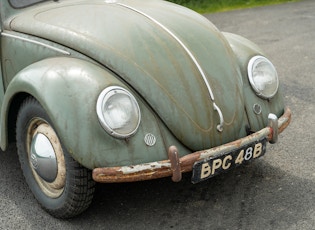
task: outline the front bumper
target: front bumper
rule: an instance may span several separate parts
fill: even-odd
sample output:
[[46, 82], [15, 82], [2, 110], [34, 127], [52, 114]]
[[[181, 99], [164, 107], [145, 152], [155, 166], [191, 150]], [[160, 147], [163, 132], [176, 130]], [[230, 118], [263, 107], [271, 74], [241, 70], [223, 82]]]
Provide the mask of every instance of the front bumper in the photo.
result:
[[291, 120], [291, 112], [289, 108], [286, 108], [284, 114], [278, 119], [274, 114], [270, 114], [268, 118], [269, 120], [269, 125], [259, 131], [245, 137], [229, 143], [209, 149], [192, 153], [180, 158], [176, 147], [174, 146], [169, 147], [168, 153], [169, 159], [161, 161], [129, 166], [115, 167], [95, 168], [93, 171], [93, 179], [97, 182], [108, 183], [132, 182], [137, 181], [148, 180], [172, 176], [172, 180], [176, 182], [180, 181], [182, 177], [182, 173], [192, 171], [194, 163], [223, 153], [231, 151], [261, 139], [266, 138], [271, 143], [276, 143], [278, 138], [278, 134], [282, 132], [289, 124]]

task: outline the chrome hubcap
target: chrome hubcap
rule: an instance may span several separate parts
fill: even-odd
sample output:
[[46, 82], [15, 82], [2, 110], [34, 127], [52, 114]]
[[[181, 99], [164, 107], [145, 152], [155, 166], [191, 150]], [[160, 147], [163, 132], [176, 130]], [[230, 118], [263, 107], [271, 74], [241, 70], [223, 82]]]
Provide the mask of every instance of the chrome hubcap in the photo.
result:
[[39, 176], [45, 180], [46, 181], [51, 183], [52, 182], [56, 179], [58, 168], [57, 169], [57, 164], [56, 155], [52, 146], [49, 140], [45, 135], [41, 133], [37, 133], [34, 137], [31, 144], [31, 159], [30, 157], [31, 164], [33, 168]]
[[28, 156], [29, 162], [34, 178], [43, 192], [48, 196], [52, 198], [56, 198], [60, 196], [64, 189], [66, 181], [66, 169], [63, 151], [62, 147], [57, 135], [51, 126], [44, 120], [39, 118], [34, 118], [30, 123], [28, 130], [27, 141], [28, 145]]

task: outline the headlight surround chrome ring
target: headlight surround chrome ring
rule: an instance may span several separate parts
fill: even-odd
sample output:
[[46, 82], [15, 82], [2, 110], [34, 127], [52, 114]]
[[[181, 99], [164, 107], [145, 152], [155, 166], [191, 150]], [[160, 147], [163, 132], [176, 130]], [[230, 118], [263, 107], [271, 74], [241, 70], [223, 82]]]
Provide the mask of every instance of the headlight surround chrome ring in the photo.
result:
[[256, 94], [261, 97], [265, 99], [269, 99], [273, 97], [277, 93], [279, 85], [279, 80], [277, 72], [273, 64], [266, 58], [258, 55], [251, 58], [248, 64], [248, 77], [251, 85]]
[[140, 124], [141, 118], [141, 114], [139, 106], [134, 96], [130, 92], [123, 88], [118, 86], [111, 86], [104, 89], [99, 96], [97, 101], [96, 108], [97, 115], [100, 122], [103, 128], [111, 135], [117, 138], [125, 139], [135, 134]]

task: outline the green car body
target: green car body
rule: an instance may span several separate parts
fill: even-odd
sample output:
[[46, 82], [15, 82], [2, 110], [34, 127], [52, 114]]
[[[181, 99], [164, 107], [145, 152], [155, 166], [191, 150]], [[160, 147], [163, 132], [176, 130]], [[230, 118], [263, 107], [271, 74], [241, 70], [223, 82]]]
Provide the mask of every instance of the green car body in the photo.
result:
[[[222, 33], [204, 17], [185, 8], [165, 1], [153, 0], [148, 1], [132, 0], [107, 1], [101, 0], [27, 1], [31, 3], [40, 2], [29, 6], [15, 5], [17, 1], [1, 0], [0, 10], [1, 18], [1, 59], [0, 72], [3, 84], [0, 85], [1, 123], [1, 147], [4, 151], [10, 142], [15, 141], [12, 132], [15, 128], [18, 111], [24, 100], [29, 97], [35, 98], [47, 113], [61, 143], [72, 158], [85, 168], [93, 171], [93, 180], [101, 182], [115, 182], [144, 180], [173, 175], [175, 181], [180, 180], [182, 172], [191, 171], [194, 163], [190, 162], [187, 170], [183, 164], [185, 158], [195, 156], [194, 161], [208, 160], [211, 156], [235, 149], [243, 143], [251, 143], [259, 133], [270, 141], [275, 143], [278, 130], [270, 126], [269, 114], [275, 114], [280, 133], [290, 122], [290, 111], [286, 109], [279, 89], [271, 96], [267, 98], [257, 94], [251, 85], [248, 76], [248, 63], [255, 56], [266, 56], [260, 48], [246, 39], [234, 34]], [[124, 138], [113, 135], [102, 127], [97, 112], [98, 99], [103, 90], [109, 87], [119, 87], [131, 93], [137, 102], [141, 115], [140, 122], [133, 133]]]

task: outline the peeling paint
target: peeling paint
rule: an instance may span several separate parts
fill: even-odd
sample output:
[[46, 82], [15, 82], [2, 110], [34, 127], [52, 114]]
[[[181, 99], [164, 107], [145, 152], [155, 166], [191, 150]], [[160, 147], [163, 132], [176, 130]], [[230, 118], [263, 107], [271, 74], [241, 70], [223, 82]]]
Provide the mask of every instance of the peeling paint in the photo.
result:
[[121, 167], [119, 171], [125, 174], [130, 174], [134, 173], [148, 170], [159, 169], [164, 167], [168, 168], [172, 166], [171, 165], [170, 163], [165, 163], [153, 162], [149, 164], [145, 164], [133, 166], [125, 166]]

